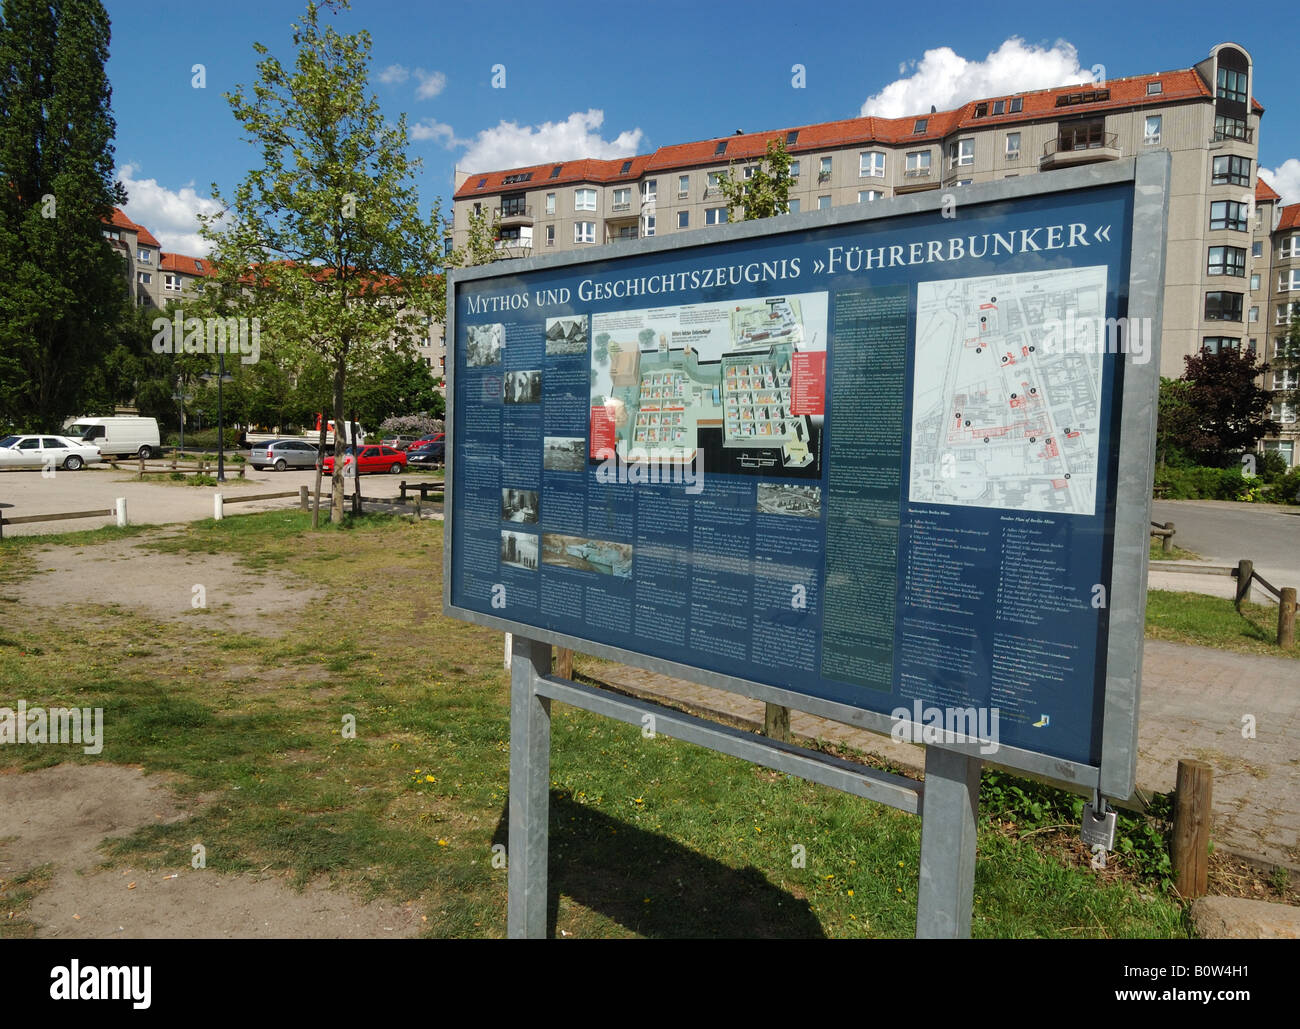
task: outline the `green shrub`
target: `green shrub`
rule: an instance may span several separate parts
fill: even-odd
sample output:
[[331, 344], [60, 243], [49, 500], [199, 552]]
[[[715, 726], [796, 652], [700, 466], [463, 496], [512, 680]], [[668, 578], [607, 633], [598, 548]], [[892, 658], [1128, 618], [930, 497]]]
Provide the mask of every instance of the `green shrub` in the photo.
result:
[[1240, 467], [1222, 469], [1199, 466], [1184, 468], [1172, 468], [1156, 469], [1156, 485], [1165, 487], [1165, 496], [1172, 499], [1259, 500], [1265, 488], [1265, 483], [1257, 476], [1248, 480], [1242, 476]]

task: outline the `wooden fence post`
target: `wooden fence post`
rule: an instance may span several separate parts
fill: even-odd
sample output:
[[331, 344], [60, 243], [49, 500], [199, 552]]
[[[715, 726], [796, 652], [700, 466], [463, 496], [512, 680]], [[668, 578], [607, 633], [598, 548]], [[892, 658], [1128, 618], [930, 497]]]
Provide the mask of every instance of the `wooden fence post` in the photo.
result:
[[1285, 587], [1280, 592], [1277, 645], [1282, 648], [1290, 648], [1294, 644], [1295, 634], [1296, 588]]
[[139, 459], [138, 479], [143, 482], [145, 467], [145, 460], [142, 455]]
[[1249, 560], [1240, 560], [1238, 564], [1236, 591], [1234, 602], [1236, 609], [1240, 612], [1242, 601], [1248, 599], [1253, 575], [1253, 562]]
[[1164, 525], [1166, 532], [1162, 540], [1162, 552], [1167, 554], [1172, 552], [1172, 539], [1175, 532], [1175, 526], [1173, 522], [1165, 522]]
[[568, 679], [572, 679], [573, 673], [573, 669], [574, 651], [572, 649], [556, 647], [556, 674], [559, 678]]
[[790, 708], [770, 703], [765, 703], [764, 735], [780, 742], [789, 742], [790, 736]]
[[1213, 773], [1210, 765], [1202, 761], [1179, 760], [1177, 768], [1172, 853], [1176, 890], [1185, 900], [1204, 896], [1207, 890], [1209, 841], [1210, 835]]
[[299, 499], [300, 509], [304, 512], [309, 511], [309, 501], [310, 491], [308, 485], [300, 485], [299, 490]]

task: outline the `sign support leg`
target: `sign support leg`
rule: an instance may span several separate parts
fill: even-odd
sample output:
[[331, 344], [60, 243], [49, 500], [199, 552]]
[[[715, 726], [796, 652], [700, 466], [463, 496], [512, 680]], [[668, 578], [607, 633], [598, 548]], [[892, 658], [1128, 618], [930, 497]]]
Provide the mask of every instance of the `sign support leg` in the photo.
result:
[[551, 672], [551, 646], [516, 634], [511, 653], [511, 728], [508, 861], [508, 904], [507, 927], [509, 938], [545, 938], [547, 931], [547, 910], [549, 811], [550, 700], [537, 694], [537, 680]]
[[930, 745], [926, 749], [924, 790], [922, 798], [922, 833], [916, 938], [970, 938], [976, 849], [976, 835], [981, 759]]

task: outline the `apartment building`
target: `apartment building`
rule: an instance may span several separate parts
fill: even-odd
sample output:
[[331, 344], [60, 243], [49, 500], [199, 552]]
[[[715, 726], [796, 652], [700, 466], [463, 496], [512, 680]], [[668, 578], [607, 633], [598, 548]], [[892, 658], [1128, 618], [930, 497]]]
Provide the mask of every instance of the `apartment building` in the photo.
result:
[[[620, 160], [576, 160], [516, 169], [457, 174], [453, 229], [454, 243], [464, 245], [472, 211], [484, 211], [498, 218], [500, 256], [519, 257], [699, 228], [728, 220], [718, 177], [750, 175], [772, 138], [783, 138], [792, 158], [791, 212], [873, 202], [924, 190], [955, 190], [970, 184], [1119, 159], [1162, 149], [1172, 155], [1169, 233], [1160, 374], [1177, 378], [1184, 370], [1183, 357], [1206, 347], [1237, 346], [1260, 326], [1247, 322], [1250, 312], [1268, 308], [1271, 273], [1269, 240], [1278, 197], [1257, 179], [1258, 140], [1263, 107], [1252, 99], [1253, 67], [1250, 55], [1237, 44], [1221, 43], [1193, 67], [1067, 87], [989, 97], [949, 110], [893, 119], [864, 117], [661, 147], [655, 152]], [[1256, 197], [1266, 196], [1269, 214], [1262, 222]]]
[[[1268, 351], [1270, 359], [1277, 358], [1288, 334], [1292, 317], [1300, 314], [1300, 203], [1278, 209], [1274, 228], [1264, 247], [1271, 257], [1271, 272], [1266, 280], [1271, 294], [1262, 314], [1261, 335], [1268, 334], [1272, 341]], [[1279, 451], [1293, 467], [1300, 462], [1300, 424], [1297, 420], [1296, 403], [1279, 400], [1274, 402], [1272, 415], [1283, 427], [1276, 440], [1265, 440], [1265, 447]], [[1269, 373], [1269, 388], [1292, 391], [1300, 387], [1296, 368], [1274, 368]]]
[[[123, 259], [126, 285], [133, 304], [165, 310], [171, 304], [181, 304], [193, 297], [195, 283], [214, 274], [209, 259], [162, 251], [160, 242], [144, 227], [132, 221], [120, 210], [115, 208], [102, 233]], [[435, 378], [445, 381], [445, 330], [440, 324], [429, 320], [427, 334], [422, 330], [416, 349], [420, 360], [431, 370]]]

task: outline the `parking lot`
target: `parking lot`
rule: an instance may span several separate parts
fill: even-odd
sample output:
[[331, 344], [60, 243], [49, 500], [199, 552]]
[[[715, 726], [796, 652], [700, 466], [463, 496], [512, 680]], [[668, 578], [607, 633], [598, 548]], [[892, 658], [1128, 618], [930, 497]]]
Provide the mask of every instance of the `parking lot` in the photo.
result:
[[[315, 470], [259, 471], [246, 467], [246, 478], [239, 479], [239, 464], [226, 462], [226, 483], [216, 486], [196, 486], [170, 480], [166, 475], [150, 475], [140, 482], [128, 461], [114, 469], [106, 465], [94, 466], [74, 472], [60, 470], [47, 477], [39, 470], [7, 470], [0, 472], [0, 515], [13, 517], [115, 508], [116, 497], [126, 498], [130, 524], [163, 524], [212, 517], [214, 494], [221, 493], [229, 501], [241, 496], [297, 490], [300, 485], [314, 486]], [[5, 537], [79, 531], [114, 524], [114, 517], [104, 516], [3, 526]], [[435, 477], [429, 473], [408, 471], [398, 474], [368, 474], [362, 477], [362, 494], [367, 497], [397, 497], [399, 481], [429, 481]], [[243, 503], [227, 509], [227, 513], [244, 513], [294, 506], [298, 500], [292, 496], [276, 499]], [[322, 478], [322, 490], [328, 492], [329, 476]], [[347, 493], [353, 492], [352, 480], [347, 481]]]

